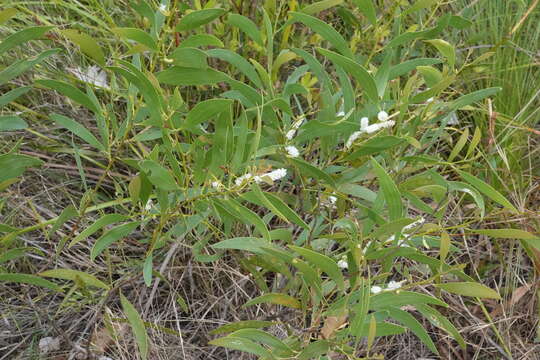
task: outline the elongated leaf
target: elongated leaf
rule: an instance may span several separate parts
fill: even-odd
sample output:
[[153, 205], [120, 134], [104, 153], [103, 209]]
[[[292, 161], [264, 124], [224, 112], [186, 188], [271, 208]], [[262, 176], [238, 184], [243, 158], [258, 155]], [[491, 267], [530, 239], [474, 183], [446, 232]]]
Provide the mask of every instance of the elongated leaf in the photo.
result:
[[126, 220], [127, 218], [126, 216], [118, 214], [106, 214], [92, 224], [83, 231], [78, 235], [70, 242], [69, 247], [71, 247], [87, 238], [99, 230], [108, 225], [118, 222]]
[[100, 109], [94, 104], [90, 97], [77, 88], [67, 83], [61, 81], [46, 79], [36, 80], [36, 83], [51, 89], [55, 90], [87, 108], [92, 111], [96, 113], [101, 113]]
[[52, 50], [47, 50], [38, 55], [38, 56], [27, 59], [19, 60], [3, 69], [0, 73], [0, 85], [4, 84], [28, 70], [34, 66], [40, 63], [50, 56], [59, 52], [61, 49], [50, 49]]
[[320, 35], [337, 49], [340, 53], [348, 58], [352, 58], [353, 57], [347, 41], [332, 27], [323, 21], [311, 16], [304, 13], [296, 12], [288, 12], [292, 16], [292, 20], [296, 22], [301, 22], [316, 32]]
[[312, 165], [303, 160], [292, 158], [289, 160], [294, 163], [299, 169], [301, 173], [305, 176], [310, 176], [317, 180], [317, 181], [321, 181], [326, 183], [335, 189], [336, 185], [332, 177], [323, 171]]
[[245, 303], [243, 306], [244, 307], [250, 306], [263, 303], [270, 303], [284, 306], [299, 309], [302, 307], [299, 301], [293, 297], [288, 295], [277, 293], [269, 293], [255, 298]]
[[389, 149], [402, 143], [406, 140], [400, 137], [390, 136], [378, 136], [370, 139], [364, 143], [360, 144], [354, 152], [347, 156], [344, 160], [349, 161], [354, 160], [360, 157], [379, 153]]
[[104, 250], [113, 243], [127, 236], [132, 232], [140, 225], [140, 221], [134, 221], [136, 222], [131, 222], [117, 226], [102, 235], [95, 243], [91, 251], [91, 259], [95, 260], [96, 257], [100, 255], [103, 250]]
[[264, 46], [260, 30], [258, 28], [254, 22], [250, 19], [242, 15], [238, 14], [228, 14], [228, 24], [234, 26], [238, 27], [240, 29], [248, 36], [254, 41], [261, 46]]
[[420, 66], [427, 66], [441, 63], [441, 60], [437, 59], [429, 58], [419, 58], [415, 59], [409, 60], [393, 66], [390, 69], [389, 80], [392, 80], [398, 77], [406, 74]]
[[223, 42], [216, 37], [212, 35], [208, 34], [195, 34], [182, 41], [178, 48], [189, 47], [198, 47], [207, 46], [224, 47]]
[[11, 116], [7, 115], [9, 116], [0, 116], [0, 131], [9, 131], [22, 130], [27, 128], [28, 124], [21, 118], [17, 116]]
[[331, 60], [335, 65], [340, 66], [344, 70], [351, 75], [356, 79], [358, 84], [364, 89], [368, 97], [374, 102], [378, 102], [378, 92], [376, 84], [374, 79], [367, 71], [363, 66], [352, 60], [344, 56], [338, 54], [334, 52], [321, 48], [317, 48], [317, 51], [323, 55]]
[[336, 284], [339, 290], [344, 291], [344, 278], [342, 273], [336, 262], [332, 259], [327, 256], [311, 250], [291, 245], [289, 245], [290, 248], [302, 256], [310, 263], [317, 268], [321, 270], [327, 274]]
[[94, 276], [85, 272], [69, 269], [55, 269], [42, 272], [38, 274], [39, 276], [55, 278], [73, 281], [79, 279], [87, 285], [96, 287], [104, 289], [109, 289], [109, 286], [104, 283], [98, 279]]
[[298, 360], [302, 360], [317, 359], [322, 355], [327, 353], [330, 349], [330, 342], [323, 340], [318, 340], [308, 344], [302, 351], [298, 356]]
[[447, 58], [448, 63], [451, 68], [453, 68], [455, 64], [456, 59], [455, 48], [451, 44], [444, 40], [440, 39], [435, 39], [433, 40], [429, 40], [425, 41], [427, 42], [437, 48], [437, 49], [443, 56]]
[[271, 243], [266, 240], [261, 238], [249, 237], [238, 237], [221, 241], [215, 244], [211, 245], [212, 248], [217, 249], [229, 249], [249, 251], [255, 253], [263, 253], [263, 249], [271, 245]]
[[74, 29], [68, 29], [64, 30], [61, 30], [60, 33], [78, 46], [80, 47], [81, 51], [95, 60], [100, 66], [105, 66], [105, 56], [101, 48], [94, 38], [86, 34]]
[[502, 90], [499, 86], [490, 88], [479, 90], [469, 94], [464, 95], [452, 102], [450, 106], [450, 112], [457, 110], [463, 107], [471, 104], [493, 95]]
[[438, 355], [438, 351], [429, 335], [422, 325], [409, 313], [398, 308], [392, 308], [387, 310], [391, 318], [396, 320], [411, 330], [430, 350], [434, 353]]
[[274, 359], [274, 356], [270, 352], [260, 345], [255, 343], [251, 340], [239, 337], [227, 336], [222, 338], [214, 339], [208, 343], [212, 345], [219, 346], [250, 353], [258, 356], [262, 358], [270, 359]]
[[14, 47], [15, 47], [28, 41], [38, 39], [42, 37], [45, 33], [53, 28], [53, 26], [38, 26], [34, 27], [29, 27], [19, 31], [9, 36], [0, 43], [0, 55]]
[[247, 225], [255, 227], [262, 235], [268, 242], [271, 239], [270, 234], [266, 225], [260, 217], [256, 213], [240, 204], [240, 203], [236, 201], [231, 199], [227, 201], [220, 201], [216, 199], [215, 202], [222, 206], [232, 215]]
[[379, 180], [380, 188], [388, 205], [389, 215], [390, 220], [397, 220], [403, 216], [403, 205], [401, 199], [401, 195], [396, 185], [392, 179], [387, 173], [383, 167], [373, 158], [371, 161], [372, 168]]
[[81, 138], [87, 143], [100, 150], [106, 151], [105, 146], [88, 130], [84, 126], [72, 119], [62, 115], [58, 114], [51, 114], [50, 118], [58, 124], [65, 128], [69, 130], [75, 135]]
[[182, 17], [178, 23], [176, 27], [176, 31], [182, 31], [191, 30], [208, 23], [212, 21], [227, 12], [223, 9], [213, 8], [215, 9], [206, 9], [194, 11], [187, 14]]
[[4, 24], [6, 22], [10, 19], [15, 15], [18, 13], [17, 9], [13, 8], [4, 8], [6, 9], [0, 10], [0, 25]]
[[459, 173], [463, 179], [464, 179], [482, 193], [497, 203], [503, 206], [516, 213], [518, 213], [518, 210], [501, 194], [490, 185], [486, 183], [478, 178], [466, 172], [458, 170]]
[[123, 294], [120, 294], [120, 298], [123, 310], [127, 318], [130, 325], [136, 341], [138, 346], [139, 352], [141, 359], [146, 360], [148, 353], [148, 340], [146, 331], [144, 323], [140, 315], [135, 308], [127, 299]]
[[147, 33], [141, 29], [133, 28], [113, 28], [111, 31], [121, 37], [134, 41], [143, 45], [149, 49], [153, 51], [157, 51], [158, 49], [156, 41]]
[[449, 181], [451, 182], [447, 182], [449, 186], [449, 190], [454, 191], [460, 191], [470, 195], [473, 199], [480, 210], [482, 219], [485, 215], [485, 206], [484, 199], [480, 193], [472, 186], [468, 184], [461, 182], [453, 181]]
[[436, 4], [442, 0], [417, 0], [413, 5], [404, 11], [401, 15], [404, 16], [418, 11], [432, 6]]
[[263, 331], [263, 330], [251, 328], [245, 328], [236, 331], [229, 336], [236, 337], [246, 338], [267, 345], [274, 351], [280, 351], [280, 357], [289, 356], [293, 355], [292, 350], [282, 341], [276, 337]]
[[377, 23], [376, 12], [375, 7], [373, 1], [375, 0], [353, 0], [355, 4], [356, 4], [358, 8], [364, 15], [373, 26]]
[[309, 15], [313, 15], [341, 4], [343, 3], [343, 0], [324, 0], [316, 2], [315, 2], [306, 6], [302, 8], [301, 12]]
[[501, 299], [500, 295], [496, 291], [476, 282], [451, 282], [453, 283], [437, 284], [433, 285], [444, 290], [448, 292], [460, 295], [468, 296], [473, 297], [484, 298]]
[[184, 127], [190, 129], [205, 121], [207, 121], [213, 117], [217, 114], [229, 109], [233, 101], [229, 99], [211, 99], [204, 101], [200, 102], [194, 107], [189, 112], [186, 117], [186, 121]]
[[0, 169], [3, 169], [0, 173], [0, 184], [9, 179], [15, 178], [23, 174], [26, 169], [30, 167], [34, 167], [41, 166], [44, 162], [40, 160], [29, 156], [16, 154], [10, 154], [6, 154], [0, 155]]
[[279, 212], [287, 218], [287, 220], [309, 231], [309, 226], [305, 223], [295, 211], [290, 208], [277, 196], [268, 192], [263, 193], [267, 198]]
[[173, 191], [178, 190], [178, 186], [171, 172], [158, 163], [152, 160], [142, 160], [139, 164], [142, 170], [146, 172], [149, 180], [153, 185], [160, 189], [167, 191]]
[[243, 321], [239, 321], [221, 326], [209, 332], [212, 335], [217, 335], [232, 332], [243, 329], [249, 328], [254, 329], [272, 326], [275, 323], [271, 321], [251, 320], [247, 320]]
[[0, 96], [0, 108], [5, 105], [28, 92], [31, 88], [30, 86], [27, 86], [23, 87], [18, 87]]
[[516, 239], [531, 240], [535, 240], [540, 239], [540, 237], [529, 232], [523, 230], [517, 229], [480, 229], [478, 230], [470, 230], [475, 233], [488, 236], [494, 238]]
[[0, 282], [5, 282], [22, 283], [34, 285], [43, 287], [48, 288], [55, 291], [61, 291], [60, 287], [54, 283], [34, 275], [25, 274], [17, 273], [0, 273]]
[[243, 57], [238, 54], [226, 49], [212, 49], [205, 51], [208, 56], [217, 58], [222, 60], [228, 62], [234, 66], [250, 79], [258, 88], [262, 88], [263, 86], [258, 74], [254, 67]]
[[175, 66], [160, 72], [155, 76], [161, 84], [178, 85], [209, 85], [228, 80], [228, 78], [224, 73], [211, 69], [190, 68]]

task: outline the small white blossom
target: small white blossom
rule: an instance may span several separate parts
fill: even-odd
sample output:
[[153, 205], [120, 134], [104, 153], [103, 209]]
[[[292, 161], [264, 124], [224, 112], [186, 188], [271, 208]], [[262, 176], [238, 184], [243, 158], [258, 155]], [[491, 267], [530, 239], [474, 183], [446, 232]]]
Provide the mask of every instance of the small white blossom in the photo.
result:
[[345, 255], [337, 262], [337, 266], [341, 269], [348, 269], [348, 263]]
[[334, 196], [329, 196], [328, 199], [331, 204], [335, 204], [337, 200], [338, 199]]
[[281, 168], [265, 174], [262, 176], [267, 176], [273, 181], [279, 180], [287, 175], [287, 171], [285, 168]]
[[383, 289], [379, 286], [372, 286], [371, 289], [371, 293], [376, 294], [377, 294], [381, 293]]
[[387, 121], [389, 117], [388, 113], [384, 111], [380, 111], [377, 115], [378, 120], [381, 121]]
[[360, 120], [360, 129], [363, 130], [369, 126], [369, 118], [367, 117], [362, 117]]
[[106, 72], [102, 70], [97, 66], [91, 66], [85, 71], [80, 68], [72, 69], [69, 71], [76, 77], [80, 80], [87, 83], [92, 84], [98, 87], [109, 89], [109, 86], [107, 80], [107, 76]]
[[243, 183], [248, 181], [249, 180], [253, 178], [253, 175], [250, 173], [248, 173], [239, 177], [235, 180], [235, 184], [238, 186], [242, 185]]
[[391, 120], [389, 121], [385, 121], [380, 123], [376, 123], [368, 126], [364, 129], [365, 132], [369, 134], [376, 132], [384, 128], [388, 128], [394, 126], [395, 124], [395, 122]]
[[298, 157], [299, 155], [300, 154], [298, 149], [294, 146], [290, 145], [291, 146], [286, 146], [285, 149], [287, 153], [287, 156], [292, 157]]
[[222, 186], [221, 182], [217, 181], [213, 181], [211, 184], [211, 186], [215, 189], [220, 189]]
[[337, 113], [336, 112], [336, 116], [340, 117], [345, 116], [345, 112], [342, 110], [340, 111]]
[[154, 205], [152, 199], [148, 199], [147, 203], [145, 205], [145, 209], [146, 211], [150, 211], [153, 207]]
[[432, 97], [426, 100], [427, 103], [432, 103], [434, 101], [434, 97]]
[[288, 140], [292, 140], [294, 137], [296, 133], [296, 130], [294, 129], [289, 130], [286, 134], [286, 137]]
[[362, 131], [357, 131], [353, 133], [352, 133], [346, 142], [345, 146], [346, 148], [350, 148], [352, 145], [358, 138], [362, 133]]
[[386, 290], [391, 291], [396, 290], [401, 288], [403, 283], [406, 281], [404, 280], [399, 282], [394, 281], [390, 281], [387, 286], [386, 289]]
[[457, 125], [459, 124], [459, 120], [458, 120], [456, 112], [452, 112], [449, 116], [449, 118], [447, 122], [448, 125]]
[[167, 5], [163, 3], [159, 6], [159, 11], [163, 13], [167, 11]]

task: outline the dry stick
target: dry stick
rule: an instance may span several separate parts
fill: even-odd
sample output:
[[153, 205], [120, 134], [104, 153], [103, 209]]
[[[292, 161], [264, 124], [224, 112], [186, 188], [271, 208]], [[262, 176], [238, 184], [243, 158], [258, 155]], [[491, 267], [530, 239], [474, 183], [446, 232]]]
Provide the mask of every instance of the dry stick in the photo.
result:
[[509, 36], [511, 36], [521, 27], [523, 23], [536, 7], [538, 4], [540, 0], [535, 0], [523, 16], [513, 28], [509, 34]]
[[[166, 257], [160, 268], [159, 272], [162, 273], [165, 271], [166, 267], [183, 239], [182, 235], [178, 241], [174, 242], [170, 249], [169, 250], [166, 255]], [[145, 308], [143, 312], [143, 316], [147, 316], [146, 315], [152, 303], [152, 301], [157, 291], [158, 286], [160, 281], [160, 277], [156, 277], [152, 290], [146, 304]]]

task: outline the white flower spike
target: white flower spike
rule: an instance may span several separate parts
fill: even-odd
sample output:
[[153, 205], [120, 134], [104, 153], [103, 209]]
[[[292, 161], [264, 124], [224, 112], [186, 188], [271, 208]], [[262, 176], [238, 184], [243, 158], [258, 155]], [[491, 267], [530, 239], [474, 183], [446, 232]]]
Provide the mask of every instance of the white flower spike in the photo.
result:
[[379, 286], [372, 286], [371, 289], [371, 293], [376, 294], [377, 294], [381, 293], [383, 289]]
[[289, 145], [291, 146], [286, 146], [285, 149], [287, 153], [287, 156], [290, 157], [294, 158], [299, 156], [299, 151], [295, 146]]
[[394, 281], [390, 281], [387, 286], [386, 290], [391, 291], [397, 290], [401, 288], [403, 283], [406, 281], [405, 280], [398, 282]]
[[389, 116], [387, 112], [383, 111], [380, 111], [377, 116], [377, 117], [379, 121], [383, 121], [383, 122], [388, 120]]
[[350, 148], [352, 145], [358, 138], [362, 133], [362, 131], [357, 131], [350, 135], [350, 136], [346, 142], [345, 146], [346, 148]]
[[369, 125], [369, 118], [367, 117], [362, 117], [360, 121], [360, 129], [362, 130], [366, 129]]
[[347, 257], [345, 254], [337, 263], [338, 267], [341, 269], [348, 269], [348, 266]]
[[385, 122], [376, 123], [368, 126], [363, 130], [367, 133], [370, 134], [378, 131], [384, 128], [389, 128], [394, 126], [395, 124], [395, 122], [391, 120], [387, 121], [383, 121]]
[[290, 130], [286, 133], [286, 137], [288, 140], [292, 140], [294, 137], [296, 133], [296, 130], [292, 129]]

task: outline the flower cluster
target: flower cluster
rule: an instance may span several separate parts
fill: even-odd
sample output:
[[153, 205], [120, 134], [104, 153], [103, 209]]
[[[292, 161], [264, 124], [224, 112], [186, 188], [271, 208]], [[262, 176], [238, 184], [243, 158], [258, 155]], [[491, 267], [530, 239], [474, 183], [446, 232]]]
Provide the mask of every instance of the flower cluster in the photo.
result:
[[288, 140], [292, 140], [296, 134], [296, 133], [298, 129], [302, 124], [304, 120], [305, 119], [300, 119], [293, 124], [291, 129], [286, 133], [286, 137]]
[[405, 280], [398, 282], [392, 280], [388, 283], [386, 287], [377, 286], [377, 285], [371, 287], [371, 291], [373, 294], [377, 294], [382, 292], [385, 291], [394, 291], [399, 289], [403, 286], [401, 285], [407, 280]]
[[287, 175], [287, 171], [284, 167], [276, 170], [266, 173], [259, 175], [254, 175], [250, 173], [245, 174], [239, 177], [235, 181], [235, 185], [240, 186], [251, 181], [259, 183], [265, 179], [268, 179], [272, 181], [276, 181], [281, 179]]
[[378, 131], [382, 129], [391, 127], [395, 125], [395, 122], [392, 120], [388, 120], [389, 116], [387, 112], [383, 111], [380, 111], [377, 116], [377, 117], [380, 122], [369, 125], [369, 118], [363, 116], [360, 121], [360, 131], [357, 131], [350, 135], [350, 136], [346, 142], [345, 147], [347, 148], [351, 147], [354, 142], [364, 133], [370, 134]]

